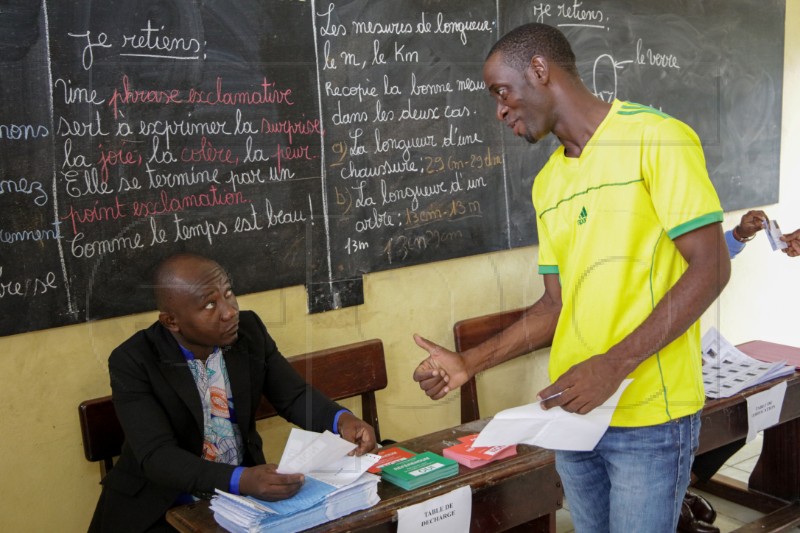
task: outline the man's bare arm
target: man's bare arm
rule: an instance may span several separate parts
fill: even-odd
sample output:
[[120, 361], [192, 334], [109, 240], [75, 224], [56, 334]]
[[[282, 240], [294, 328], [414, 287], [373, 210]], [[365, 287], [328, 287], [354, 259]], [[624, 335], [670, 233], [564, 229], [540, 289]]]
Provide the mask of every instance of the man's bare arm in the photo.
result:
[[414, 337], [418, 345], [427, 351], [429, 356], [421, 362], [414, 372], [414, 380], [420, 383], [420, 387], [433, 399], [440, 399], [450, 391], [459, 387], [479, 372], [511, 359], [551, 344], [561, 309], [561, 290], [557, 275], [549, 274], [544, 276], [545, 291], [542, 297], [525, 311], [519, 320], [497, 335], [474, 348], [458, 353], [450, 351], [417, 335]]

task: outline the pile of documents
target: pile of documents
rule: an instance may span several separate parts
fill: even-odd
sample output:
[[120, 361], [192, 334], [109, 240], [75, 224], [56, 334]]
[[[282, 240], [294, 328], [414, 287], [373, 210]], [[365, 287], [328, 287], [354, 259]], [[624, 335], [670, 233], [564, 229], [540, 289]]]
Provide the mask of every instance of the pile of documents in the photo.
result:
[[800, 348], [791, 346], [764, 341], [756, 340], [737, 345], [737, 348], [746, 354], [754, 358], [763, 362], [784, 362], [800, 370]]
[[458, 438], [460, 444], [448, 447], [443, 450], [443, 455], [448, 458], [452, 459], [469, 468], [475, 468], [483, 466], [497, 460], [513, 456], [517, 454], [517, 445], [503, 446], [475, 447], [472, 445], [479, 434], [474, 434]]
[[381, 478], [406, 490], [411, 490], [456, 475], [458, 471], [458, 463], [452, 459], [448, 459], [432, 452], [425, 452], [384, 467], [381, 471]]
[[232, 533], [246, 533], [256, 531], [267, 531], [271, 533], [292, 533], [305, 530], [362, 509], [370, 507], [378, 503], [377, 489], [378, 477], [371, 474], [366, 474], [355, 482], [340, 488], [327, 484], [308, 475], [300, 492], [290, 499], [274, 502], [265, 502], [252, 497], [239, 496], [219, 491], [212, 499], [211, 508], [217, 523]]
[[767, 363], [750, 357], [735, 347], [720, 334], [713, 326], [707, 331], [702, 340], [703, 362], [703, 379], [706, 396], [714, 399], [727, 397], [764, 382], [794, 373], [796, 367], [780, 362]]
[[216, 521], [223, 527], [233, 533], [268, 531], [272, 533], [290, 533], [301, 531], [374, 505], [380, 501], [376, 491], [379, 477], [366, 472], [380, 459], [377, 455], [368, 454], [358, 457], [346, 455], [356, 446], [329, 432], [321, 434], [295, 429], [291, 433], [277, 470], [281, 473], [304, 473], [305, 481], [300, 491], [293, 497], [285, 500], [268, 502], [249, 496], [239, 496], [220, 491], [212, 498], [211, 507]]

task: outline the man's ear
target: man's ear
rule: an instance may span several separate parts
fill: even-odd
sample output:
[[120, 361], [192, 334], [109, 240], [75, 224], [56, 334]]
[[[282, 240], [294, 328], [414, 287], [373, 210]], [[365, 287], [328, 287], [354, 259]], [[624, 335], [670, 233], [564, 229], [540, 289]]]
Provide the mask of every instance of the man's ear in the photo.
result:
[[159, 313], [158, 319], [161, 324], [169, 330], [173, 332], [179, 332], [179, 327], [177, 322], [173, 314], [167, 311], [163, 311]]
[[540, 55], [536, 55], [531, 58], [529, 66], [525, 71], [525, 76], [530, 84], [535, 85], [545, 84], [548, 82], [550, 74], [550, 66], [548, 60], [544, 57]]

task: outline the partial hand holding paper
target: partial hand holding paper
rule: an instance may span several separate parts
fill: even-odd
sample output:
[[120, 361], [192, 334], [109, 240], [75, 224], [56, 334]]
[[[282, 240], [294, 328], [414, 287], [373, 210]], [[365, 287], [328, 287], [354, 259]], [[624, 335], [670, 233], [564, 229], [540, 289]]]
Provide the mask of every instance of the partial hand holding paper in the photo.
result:
[[277, 470], [280, 473], [303, 473], [337, 487], [342, 487], [355, 481], [369, 468], [379, 460], [379, 456], [372, 454], [365, 454], [361, 456], [350, 456], [346, 454], [356, 448], [356, 444], [351, 443], [328, 431], [318, 433], [292, 428]]
[[584, 415], [569, 413], [558, 406], [544, 411], [538, 402], [502, 411], [496, 415], [481, 432], [473, 446], [504, 446], [516, 444], [529, 444], [551, 449], [575, 451], [588, 451], [594, 448], [609, 426], [612, 416], [622, 394], [632, 380], [626, 378], [618, 389], [605, 403]]

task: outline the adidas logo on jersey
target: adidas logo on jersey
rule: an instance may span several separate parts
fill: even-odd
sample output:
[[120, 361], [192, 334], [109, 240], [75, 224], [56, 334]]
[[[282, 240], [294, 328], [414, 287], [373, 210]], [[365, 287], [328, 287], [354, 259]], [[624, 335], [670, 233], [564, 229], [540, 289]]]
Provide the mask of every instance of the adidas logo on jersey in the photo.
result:
[[588, 214], [585, 207], [583, 207], [580, 213], [577, 221], [578, 225], [583, 225], [587, 220]]

